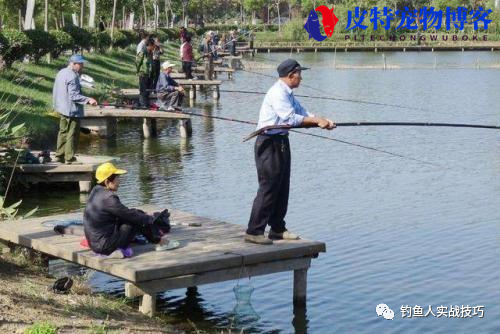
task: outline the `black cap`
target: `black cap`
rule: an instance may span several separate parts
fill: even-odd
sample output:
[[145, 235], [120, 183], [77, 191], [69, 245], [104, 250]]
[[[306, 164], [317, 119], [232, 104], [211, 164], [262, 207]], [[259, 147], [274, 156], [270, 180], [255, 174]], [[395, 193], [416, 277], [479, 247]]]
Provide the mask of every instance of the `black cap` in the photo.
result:
[[296, 60], [292, 59], [287, 59], [281, 63], [278, 67], [277, 70], [280, 78], [281, 77], [286, 77], [289, 73], [300, 70], [306, 70], [310, 68], [308, 68], [300, 66], [300, 65]]

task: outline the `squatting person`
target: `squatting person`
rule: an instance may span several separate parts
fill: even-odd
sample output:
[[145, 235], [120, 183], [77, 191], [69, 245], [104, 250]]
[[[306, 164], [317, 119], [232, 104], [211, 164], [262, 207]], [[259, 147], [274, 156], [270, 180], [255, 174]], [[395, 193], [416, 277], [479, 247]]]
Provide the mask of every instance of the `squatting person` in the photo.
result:
[[160, 107], [168, 111], [172, 111], [180, 108], [182, 104], [185, 91], [183, 87], [176, 82], [170, 75], [172, 72], [174, 64], [169, 62], [170, 61], [165, 61], [162, 65], [162, 73], [161, 73], [156, 87], [156, 91], [158, 100]]
[[[129, 246], [133, 240], [138, 234], [142, 234], [149, 242], [157, 244], [156, 250], [163, 250], [171, 248], [173, 240], [168, 240], [158, 226], [154, 216], [147, 214], [141, 210], [129, 208], [122, 204], [116, 193], [120, 184], [120, 175], [125, 174], [126, 170], [117, 168], [111, 163], [105, 163], [97, 167], [95, 176], [98, 184], [92, 189], [85, 208], [83, 220], [85, 236], [91, 249], [98, 254], [106, 255], [112, 258], [132, 257], [132, 250]], [[155, 217], [161, 216], [159, 212]]]

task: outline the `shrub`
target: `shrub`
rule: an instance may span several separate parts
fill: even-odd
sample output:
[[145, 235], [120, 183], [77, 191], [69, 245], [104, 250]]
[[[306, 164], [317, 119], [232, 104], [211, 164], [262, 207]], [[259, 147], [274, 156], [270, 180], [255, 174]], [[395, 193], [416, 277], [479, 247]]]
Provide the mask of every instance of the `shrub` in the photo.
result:
[[6, 47], [1, 49], [1, 55], [5, 63], [6, 67], [11, 67], [14, 61], [23, 59], [25, 55], [27, 55], [31, 47], [31, 42], [24, 32], [12, 29], [5, 29], [2, 33], [4, 37], [4, 43], [6, 40]]
[[106, 31], [102, 31], [94, 30], [90, 32], [92, 36], [90, 47], [94, 47], [95, 49], [100, 51], [103, 52], [107, 50], [112, 44], [112, 40], [108, 32]]
[[73, 25], [69, 25], [65, 27], [62, 29], [73, 37], [74, 43], [74, 50], [77, 51], [77, 49], [84, 49], [88, 50], [91, 48], [92, 44], [92, 33], [85, 29]]
[[35, 62], [39, 62], [39, 60], [53, 49], [56, 43], [55, 39], [47, 32], [40, 30], [28, 30], [24, 32], [31, 42], [31, 46], [28, 54]]
[[160, 38], [160, 42], [161, 40], [162, 42], [168, 39], [168, 40], [172, 40], [178, 37], [178, 34], [175, 33], [174, 29], [170, 28], [161, 28], [156, 31], [158, 32], [162, 32], [159, 34], [161, 34], [163, 39]]
[[158, 37], [158, 38], [160, 42], [164, 42], [169, 38], [168, 34], [164, 31], [160, 29], [159, 29], [156, 31], [151, 33], [152, 36]]
[[129, 38], [124, 32], [124, 31], [115, 30], [113, 33], [112, 42], [113, 47], [118, 47], [122, 49], [124, 49], [129, 45], [133, 43], [134, 38]]
[[307, 31], [303, 28], [303, 20], [301, 19], [295, 19], [283, 25], [283, 36], [285, 40], [296, 41], [306, 40], [308, 37]]
[[41, 322], [43, 323], [36, 323], [26, 329], [25, 332], [27, 334], [56, 334], [57, 332], [57, 328], [55, 325], [45, 322]]
[[50, 31], [49, 32], [50, 36], [52, 37], [54, 41], [54, 45], [51, 49], [51, 56], [54, 58], [58, 58], [62, 52], [73, 48], [75, 44], [74, 40], [71, 35], [63, 31], [56, 30], [52, 30]]
[[128, 45], [133, 44], [138, 44], [140, 40], [139, 35], [136, 31], [132, 30], [120, 30], [120, 33], [124, 35], [126, 39], [126, 42], [124, 42], [124, 46], [122, 46], [122, 48], [126, 48]]

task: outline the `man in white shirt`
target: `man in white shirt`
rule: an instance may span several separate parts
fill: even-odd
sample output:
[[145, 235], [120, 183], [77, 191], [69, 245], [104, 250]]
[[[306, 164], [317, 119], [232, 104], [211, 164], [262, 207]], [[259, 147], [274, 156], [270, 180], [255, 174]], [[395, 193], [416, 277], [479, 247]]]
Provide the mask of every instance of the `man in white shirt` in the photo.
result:
[[[259, 184], [259, 188], [254, 202], [245, 237], [245, 241], [260, 244], [272, 244], [274, 240], [286, 239], [291, 240], [299, 239], [298, 235], [287, 230], [284, 219], [287, 211], [290, 179], [290, 165], [291, 157], [287, 129], [271, 129], [258, 136], [256, 140], [254, 150]], [[316, 117], [305, 109], [294, 97], [292, 89], [299, 87], [302, 78], [301, 71], [309, 68], [302, 67], [297, 61], [288, 58], [277, 67], [279, 79], [268, 91], [261, 106], [257, 130], [271, 125], [312, 126], [317, 126], [323, 129], [331, 130], [335, 127], [335, 123], [329, 119]], [[271, 227], [267, 238], [264, 234], [267, 225]]]

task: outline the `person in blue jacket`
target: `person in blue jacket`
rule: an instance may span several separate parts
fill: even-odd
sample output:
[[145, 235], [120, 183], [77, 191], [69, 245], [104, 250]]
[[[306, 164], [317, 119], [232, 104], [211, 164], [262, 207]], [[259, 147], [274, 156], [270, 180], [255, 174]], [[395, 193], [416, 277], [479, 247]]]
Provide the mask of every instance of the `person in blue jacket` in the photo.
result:
[[168, 111], [179, 110], [183, 100], [185, 91], [183, 87], [178, 84], [170, 75], [175, 64], [170, 63], [169, 61], [165, 61], [162, 65], [163, 72], [161, 73], [156, 86], [156, 91], [158, 99], [158, 104], [164, 109]]
[[69, 65], [65, 68], [61, 69], [56, 76], [53, 91], [53, 109], [60, 114], [60, 120], [55, 161], [70, 164], [78, 163], [76, 160], [75, 155], [77, 148], [80, 129], [80, 118], [84, 116], [84, 104], [97, 105], [97, 100], [82, 95], [80, 81], [79, 77], [84, 67], [85, 60], [83, 56], [77, 54], [72, 56], [69, 60]]

